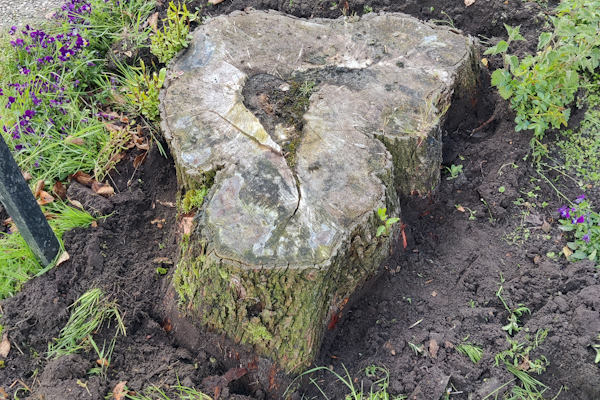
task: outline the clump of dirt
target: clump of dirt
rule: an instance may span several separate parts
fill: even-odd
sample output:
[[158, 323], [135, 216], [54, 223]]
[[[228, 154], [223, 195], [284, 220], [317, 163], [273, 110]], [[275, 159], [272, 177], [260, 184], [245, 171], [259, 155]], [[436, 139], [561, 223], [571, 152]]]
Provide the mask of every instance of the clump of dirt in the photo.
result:
[[[543, 394], [548, 398], [588, 400], [600, 398], [600, 386], [594, 348], [600, 328], [600, 277], [597, 269], [589, 262], [569, 263], [559, 256], [566, 241], [556, 222], [556, 210], [564, 202], [525, 157], [529, 153], [528, 134], [514, 132], [513, 116], [507, 105], [489, 88], [489, 71], [483, 68], [479, 94], [450, 109], [444, 133], [444, 165], [462, 165], [462, 173], [452, 180], [446, 173], [437, 192], [427, 199], [403, 198], [402, 213], [406, 243], [382, 268], [382, 274], [363, 295], [345, 309], [341, 319], [329, 332], [316, 365], [330, 366], [343, 375], [343, 366], [368, 389], [373, 380], [363, 372], [370, 365], [384, 366], [389, 373], [389, 393], [416, 399], [438, 399], [449, 392], [449, 399], [479, 399], [511, 389], [514, 377], [502, 362], [495, 364], [495, 356], [512, 347], [511, 341], [532, 347], [526, 356], [518, 357], [519, 367], [548, 387]], [[154, 385], [167, 389], [177, 383], [198, 388], [217, 398], [277, 398], [287, 385], [268, 362], [203, 329], [167, 317], [176, 314], [177, 302], [168, 288], [178, 251], [175, 238], [180, 234], [175, 206], [178, 185], [172, 162], [152, 151], [138, 171], [132, 165], [133, 153], [119, 165], [119, 173], [112, 175], [118, 193], [110, 199], [113, 213], [95, 228], [74, 230], [63, 237], [71, 260], [26, 284], [19, 294], [2, 302], [2, 324], [12, 347], [0, 372], [0, 388], [21, 398], [72, 399], [82, 398], [103, 399], [122, 380], [132, 392]], [[204, 0], [188, 2], [190, 11], [199, 6], [204, 14], [215, 15], [251, 7], [259, 9], [273, 8], [301, 17], [333, 17], [383, 11], [402, 11], [424, 19], [438, 19], [483, 40], [504, 36], [504, 24], [519, 25], [527, 40], [519, 51], [534, 50], [547, 8], [534, 3], [477, 0], [467, 8], [463, 2], [430, 0], [362, 0], [333, 2], [318, 0], [231, 0], [209, 7]], [[98, 357], [92, 350], [50, 361], [45, 358], [47, 346], [67, 322], [71, 305], [82, 293], [97, 286], [116, 299], [127, 329], [127, 336], [118, 338], [106, 377], [90, 374]], [[299, 130], [293, 111], [276, 113], [286, 107], [286, 91], [278, 89], [285, 82], [263, 77], [243, 96], [270, 132], [278, 121]], [[348, 389], [324, 372], [311, 375], [330, 398], [343, 398]], [[482, 358], [475, 364], [455, 349], [466, 342], [482, 348]], [[529, 309], [518, 318], [518, 332], [504, 330], [514, 309], [521, 304]], [[304, 380], [295, 397], [322, 398], [318, 388]], [[106, 328], [93, 336], [98, 343], [109, 342], [115, 330]], [[537, 376], [530, 362], [546, 357], [546, 371]], [[576, 187], [561, 184], [560, 189], [573, 199], [580, 194]], [[547, 336], [535, 346], [536, 333], [547, 331]], [[157, 267], [169, 270], [166, 275], [157, 273]], [[318, 80], [304, 77], [298, 83]], [[588, 198], [599, 192], [590, 188]]]

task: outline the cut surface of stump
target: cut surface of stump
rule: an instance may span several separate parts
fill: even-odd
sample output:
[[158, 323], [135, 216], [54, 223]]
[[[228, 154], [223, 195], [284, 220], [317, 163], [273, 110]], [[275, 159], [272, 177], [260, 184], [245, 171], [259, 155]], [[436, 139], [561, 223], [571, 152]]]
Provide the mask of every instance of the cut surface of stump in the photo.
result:
[[389, 218], [400, 216], [397, 191], [426, 193], [438, 183], [441, 158], [441, 126], [454, 91], [468, 92], [475, 84], [473, 40], [447, 29], [427, 24], [402, 14], [367, 15], [358, 20], [303, 20], [273, 12], [251, 11], [216, 17], [198, 28], [187, 51], [171, 66], [167, 86], [161, 94], [162, 127], [174, 157], [181, 186], [189, 191], [211, 186], [195, 217], [193, 233], [182, 238], [182, 255], [172, 283], [180, 297], [181, 311], [196, 321], [256, 349], [261, 354], [274, 359], [284, 370], [296, 372], [312, 363], [327, 327], [332, 328], [352, 292], [369, 278], [391, 252], [398, 223], [377, 237], [378, 226], [385, 225], [376, 212], [385, 207]]

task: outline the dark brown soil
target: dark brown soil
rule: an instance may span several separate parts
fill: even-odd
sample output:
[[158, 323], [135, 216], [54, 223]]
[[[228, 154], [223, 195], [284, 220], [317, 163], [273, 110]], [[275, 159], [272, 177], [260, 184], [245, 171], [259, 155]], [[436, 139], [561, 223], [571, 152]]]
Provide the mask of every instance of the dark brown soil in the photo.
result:
[[[495, 366], [494, 355], [510, 347], [504, 329], [509, 315], [497, 295], [498, 289], [510, 308], [523, 303], [532, 312], [519, 318], [523, 329], [512, 337], [520, 342], [532, 340], [538, 330], [549, 329], [548, 338], [529, 355], [531, 360], [545, 355], [549, 363], [546, 373], [532, 375], [549, 387], [543, 396], [551, 398], [563, 388], [557, 399], [600, 400], [600, 372], [590, 345], [600, 332], [600, 282], [597, 269], [587, 262], [568, 264], [563, 258], [546, 256], [550, 251], [559, 254], [566, 241], [555, 223], [561, 199], [524, 158], [529, 150], [527, 133], [514, 133], [513, 114], [489, 87], [489, 72], [483, 67], [478, 98], [464, 100], [451, 109], [445, 132], [444, 164], [463, 164], [463, 173], [451, 180], [443, 179], [438, 191], [427, 199], [404, 198], [401, 211], [407, 241], [386, 265], [373, 285], [346, 310], [337, 325], [330, 330], [315, 365], [331, 366], [341, 374], [345, 365], [357, 386], [371, 387], [363, 368], [374, 364], [389, 370], [390, 393], [417, 399], [482, 399], [513, 378], [503, 366]], [[118, 174], [112, 174], [120, 192], [111, 199], [113, 214], [93, 229], [77, 229], [65, 235], [66, 248], [71, 259], [43, 276], [27, 283], [21, 293], [1, 303], [2, 322], [12, 347], [0, 374], [0, 389], [23, 398], [56, 399], [104, 399], [121, 380], [135, 392], [154, 384], [166, 388], [179, 382], [225, 398], [278, 398], [287, 381], [266, 363], [214, 334], [193, 329], [167, 312], [174, 302], [167, 288], [177, 254], [176, 238], [180, 229], [175, 207], [177, 184], [172, 161], [152, 151], [138, 172], [133, 170], [131, 159], [122, 161]], [[217, 6], [206, 6], [204, 1], [191, 1], [188, 8], [200, 7], [204, 15], [216, 15], [250, 7], [261, 9], [272, 8], [301, 17], [337, 17], [367, 11], [402, 11], [424, 19], [443, 20], [480, 39], [504, 36], [503, 24], [520, 25], [528, 40], [519, 51], [533, 50], [547, 9], [521, 1], [477, 0], [469, 7], [455, 0], [362, 0], [333, 2], [316, 0], [226, 0]], [[69, 318], [68, 306], [85, 291], [98, 286], [118, 302], [128, 333], [117, 341], [107, 378], [87, 374], [98, 358], [91, 351], [50, 361], [45, 358], [47, 347]], [[325, 371], [311, 375], [330, 399], [343, 399], [348, 389]], [[483, 357], [476, 365], [454, 348], [465, 341], [483, 347]], [[314, 384], [302, 380], [295, 398], [323, 398]], [[114, 328], [105, 328], [95, 336], [99, 343], [110, 338]], [[572, 198], [581, 193], [558, 180], [561, 190]], [[159, 276], [156, 267], [167, 267], [170, 273]], [[587, 194], [591, 199], [599, 192], [591, 187]]]

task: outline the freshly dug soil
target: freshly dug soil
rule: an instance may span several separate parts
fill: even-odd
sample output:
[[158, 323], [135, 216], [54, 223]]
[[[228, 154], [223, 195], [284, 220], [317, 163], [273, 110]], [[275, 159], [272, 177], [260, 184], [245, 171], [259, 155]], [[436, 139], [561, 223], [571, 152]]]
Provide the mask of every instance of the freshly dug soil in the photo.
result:
[[[374, 364], [389, 371], [389, 392], [415, 399], [437, 400], [449, 392], [449, 399], [482, 399], [514, 378], [502, 363], [494, 364], [495, 355], [511, 347], [504, 329], [509, 316], [498, 293], [512, 309], [523, 303], [530, 311], [519, 318], [520, 331], [510, 339], [522, 343], [534, 341], [537, 330], [548, 329], [548, 336], [529, 356], [530, 361], [545, 356], [550, 365], [542, 375], [530, 374], [548, 386], [545, 398], [580, 400], [600, 399], [600, 373], [592, 346], [600, 330], [600, 281], [597, 268], [588, 262], [568, 263], [559, 255], [566, 241], [555, 223], [561, 199], [524, 157], [529, 153], [528, 134], [514, 132], [513, 114], [489, 86], [489, 70], [482, 68], [478, 97], [458, 102], [449, 112], [445, 134], [444, 163], [464, 166], [457, 179], [443, 179], [439, 189], [427, 199], [403, 198], [402, 213], [405, 236], [399, 236], [399, 251], [383, 266], [380, 276], [347, 306], [337, 324], [332, 324], [315, 365], [331, 366], [343, 376], [344, 368], [368, 391], [374, 377], [366, 377], [363, 369]], [[30, 281], [17, 296], [1, 302], [2, 323], [12, 347], [0, 374], [0, 399], [6, 391], [11, 397], [45, 399], [104, 399], [120, 381], [127, 381], [127, 387], [135, 392], [154, 384], [165, 389], [177, 383], [198, 388], [218, 398], [279, 398], [288, 381], [265, 363], [210, 332], [195, 331], [168, 312], [175, 302], [167, 288], [177, 254], [176, 237], [181, 233], [183, 216], [176, 214], [177, 183], [172, 160], [163, 158], [154, 149], [139, 170], [132, 169], [133, 154], [121, 162], [118, 172], [111, 175], [119, 191], [111, 200], [113, 213], [94, 228], [75, 230], [65, 235], [65, 245], [71, 259], [39, 278]], [[204, 1], [192, 1], [188, 8], [200, 7], [204, 15], [216, 15], [250, 7], [261, 9], [272, 8], [304, 18], [361, 14], [370, 7], [375, 11], [402, 11], [424, 19], [444, 20], [469, 34], [491, 42], [504, 35], [503, 24], [522, 25], [521, 31], [528, 40], [517, 51], [532, 51], [542, 28], [545, 8], [521, 1], [477, 0], [469, 8], [454, 0], [429, 1], [358, 0], [337, 2], [313, 0], [227, 0], [216, 6], [207, 6]], [[47, 346], [67, 322], [72, 302], [90, 288], [99, 287], [118, 303], [128, 334], [118, 338], [106, 377], [88, 374], [98, 358], [92, 351], [51, 360], [46, 359]], [[343, 399], [348, 389], [326, 371], [310, 375], [331, 399]], [[472, 343], [482, 347], [483, 357], [476, 365], [455, 349], [462, 343]], [[315, 384], [300, 379], [296, 398], [323, 398]], [[109, 344], [115, 325], [94, 334], [96, 342]], [[574, 199], [581, 192], [558, 180], [560, 190]], [[585, 195], [597, 200], [598, 190], [590, 187]], [[169, 269], [166, 275], [157, 274], [157, 267]], [[499, 60], [491, 58], [490, 66], [498, 65]], [[512, 382], [499, 391], [510, 390]]]

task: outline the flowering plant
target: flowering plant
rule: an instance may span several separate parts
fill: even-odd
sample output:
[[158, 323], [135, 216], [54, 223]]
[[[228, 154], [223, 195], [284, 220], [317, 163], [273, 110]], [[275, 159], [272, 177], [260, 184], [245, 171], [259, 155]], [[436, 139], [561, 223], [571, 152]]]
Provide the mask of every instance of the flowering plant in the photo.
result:
[[586, 258], [595, 262], [599, 260], [600, 244], [600, 214], [593, 211], [591, 205], [583, 194], [575, 200], [575, 204], [570, 207], [565, 205], [558, 210], [560, 217], [560, 229], [566, 232], [572, 232], [574, 240], [567, 243], [568, 248], [574, 252], [568, 258], [573, 261], [585, 259]]

